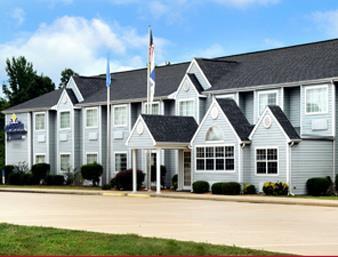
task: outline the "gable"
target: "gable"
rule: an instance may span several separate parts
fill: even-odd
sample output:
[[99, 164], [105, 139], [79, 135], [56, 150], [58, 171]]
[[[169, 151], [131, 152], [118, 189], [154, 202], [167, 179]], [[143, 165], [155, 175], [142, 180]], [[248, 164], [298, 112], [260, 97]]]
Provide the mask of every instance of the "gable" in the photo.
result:
[[146, 125], [144, 121], [140, 115], [137, 121], [136, 121], [126, 142], [127, 147], [142, 149], [153, 148], [155, 144], [155, 142]]
[[73, 76], [72, 76], [68, 82], [66, 86], [67, 89], [72, 89], [78, 101], [78, 102], [82, 102], [84, 99], [77, 85], [76, 84], [74, 79]]
[[73, 105], [72, 101], [67, 93], [67, 92], [68, 91], [64, 90], [60, 97], [58, 102], [54, 108], [54, 109], [61, 110], [68, 110], [73, 109]]
[[205, 91], [206, 90], [210, 88], [211, 88], [210, 82], [208, 80], [195, 59], [193, 59], [186, 73], [190, 73], [194, 74]]

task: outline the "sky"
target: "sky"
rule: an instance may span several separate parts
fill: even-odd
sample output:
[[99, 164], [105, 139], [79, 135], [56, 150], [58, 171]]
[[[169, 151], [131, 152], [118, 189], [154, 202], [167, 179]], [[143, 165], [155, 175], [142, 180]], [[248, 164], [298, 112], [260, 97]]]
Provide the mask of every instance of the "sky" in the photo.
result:
[[110, 56], [111, 71], [118, 71], [144, 67], [147, 59], [147, 36], [148, 26], [151, 25], [154, 36], [156, 64], [160, 65], [166, 62], [176, 63], [190, 60], [194, 57], [215, 57], [323, 40], [338, 37], [338, 0], [164, 0], [0, 0], [0, 84], [6, 83], [5, 60], [14, 56], [25, 56], [34, 66], [38, 73], [49, 76], [58, 86], [61, 72], [64, 68], [70, 68], [82, 75], [92, 75], [105, 73], [107, 56]]

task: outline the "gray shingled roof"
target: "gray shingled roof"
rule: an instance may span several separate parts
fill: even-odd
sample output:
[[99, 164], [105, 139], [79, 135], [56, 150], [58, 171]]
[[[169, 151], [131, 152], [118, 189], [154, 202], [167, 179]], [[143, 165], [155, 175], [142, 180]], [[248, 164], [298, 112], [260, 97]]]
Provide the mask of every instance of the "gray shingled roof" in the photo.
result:
[[285, 132], [291, 140], [299, 140], [300, 138], [300, 137], [295, 129], [285, 114], [278, 105], [269, 105], [268, 107], [279, 123]]
[[238, 106], [234, 100], [230, 98], [227, 98], [223, 99], [216, 99], [222, 110], [227, 117], [240, 139], [244, 141], [247, 140], [250, 133], [253, 127], [248, 121], [247, 119]]
[[[147, 69], [139, 69], [130, 71], [122, 72], [112, 73], [111, 100], [119, 100], [128, 99], [145, 98], [147, 89], [146, 83], [147, 75]], [[184, 63], [156, 67], [156, 77], [155, 96], [167, 96], [176, 91], [180, 83], [184, 76], [189, 64], [188, 62]], [[96, 78], [95, 82], [101, 85], [99, 90], [97, 92], [85, 99], [83, 103], [90, 103], [107, 101], [106, 100], [105, 75], [101, 75], [100, 79]]]
[[36, 109], [42, 109], [49, 108], [57, 104], [62, 92], [62, 89], [59, 89], [55, 90], [40, 96], [27, 101], [18, 105], [9, 108], [3, 111], [8, 112], [20, 110], [24, 110], [29, 109], [27, 110]]
[[188, 75], [190, 79], [194, 85], [195, 87], [198, 91], [200, 93], [204, 90], [202, 86], [195, 75], [190, 73]]
[[142, 117], [147, 126], [150, 131], [156, 142], [170, 142], [185, 143], [189, 143], [197, 129], [198, 125], [193, 117], [174, 116], [156, 115], [148, 115], [142, 114]]
[[68, 95], [74, 105], [78, 103], [77, 97], [75, 95], [72, 89], [66, 89]]
[[212, 86], [209, 90], [233, 89], [262, 85], [281, 83], [302, 81], [325, 78], [338, 77], [338, 39], [330, 40], [269, 50], [255, 52], [212, 59], [196, 59]]

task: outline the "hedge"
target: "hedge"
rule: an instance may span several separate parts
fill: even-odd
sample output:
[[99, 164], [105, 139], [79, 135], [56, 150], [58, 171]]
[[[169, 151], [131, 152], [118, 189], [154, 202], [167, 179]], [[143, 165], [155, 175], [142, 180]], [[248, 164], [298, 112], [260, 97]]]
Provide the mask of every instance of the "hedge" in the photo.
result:
[[90, 163], [92, 164], [88, 164], [81, 166], [81, 174], [84, 179], [92, 181], [94, 186], [95, 186], [99, 183], [100, 177], [101, 177], [103, 173], [103, 169], [102, 165], [95, 163]]
[[[3, 167], [5, 178], [5, 183], [8, 183], [8, 178], [10, 174], [14, 172], [16, 167], [13, 165], [6, 165]], [[1, 181], [2, 183], [2, 180]]]
[[316, 178], [311, 178], [307, 180], [306, 185], [307, 192], [309, 195], [316, 196], [327, 195], [332, 183], [331, 180], [326, 177], [314, 177]]
[[192, 184], [193, 192], [199, 194], [205, 193], [209, 192], [210, 186], [208, 182], [206, 181], [197, 181]]
[[172, 181], [172, 186], [174, 190], [177, 190], [178, 186], [178, 174], [175, 174], [172, 178], [171, 183]]
[[[116, 184], [116, 188], [120, 190], [132, 190], [133, 181], [132, 178], [133, 169], [129, 169], [127, 170], [121, 171], [115, 175], [114, 182], [112, 179], [111, 184], [115, 183]], [[145, 175], [141, 170], [137, 170], [137, 188], [138, 190], [144, 181]]]
[[255, 186], [251, 184], [244, 184], [243, 187], [243, 194], [248, 195], [257, 194], [257, 190]]
[[212, 194], [221, 195], [239, 195], [241, 191], [241, 186], [239, 183], [235, 182], [217, 182], [219, 183], [214, 183], [211, 188]]
[[64, 185], [65, 183], [65, 177], [62, 175], [48, 175], [45, 180], [46, 184], [49, 185]]
[[34, 178], [38, 183], [46, 178], [50, 171], [50, 165], [46, 163], [37, 163], [39, 164], [34, 164], [31, 169], [32, 174]]
[[12, 172], [14, 173], [10, 173], [8, 177], [8, 184], [13, 185], [30, 185], [34, 184], [34, 182], [32, 174], [23, 172]]

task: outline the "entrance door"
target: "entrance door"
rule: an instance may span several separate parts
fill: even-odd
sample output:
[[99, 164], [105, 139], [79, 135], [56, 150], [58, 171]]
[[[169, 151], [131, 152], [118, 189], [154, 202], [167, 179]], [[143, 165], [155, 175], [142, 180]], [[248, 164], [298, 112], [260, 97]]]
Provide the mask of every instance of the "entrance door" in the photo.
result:
[[191, 189], [191, 152], [189, 151], [184, 151], [183, 162], [183, 189]]

